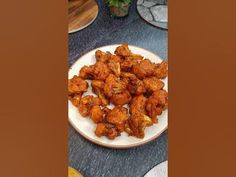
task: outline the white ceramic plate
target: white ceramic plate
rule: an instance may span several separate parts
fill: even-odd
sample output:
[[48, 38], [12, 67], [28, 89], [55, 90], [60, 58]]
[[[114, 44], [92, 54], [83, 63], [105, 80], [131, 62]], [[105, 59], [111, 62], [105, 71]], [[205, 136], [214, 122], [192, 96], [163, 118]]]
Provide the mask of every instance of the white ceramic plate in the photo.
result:
[[[113, 140], [110, 140], [105, 137], [97, 137], [94, 132], [96, 127], [96, 125], [91, 119], [82, 117], [79, 113], [76, 107], [72, 105], [73, 104], [68, 100], [68, 112], [69, 120], [72, 126], [85, 138], [94, 143], [98, 144], [102, 146], [113, 148], [129, 148], [139, 146], [155, 139], [165, 130], [167, 129], [168, 121], [168, 117], [167, 110], [163, 112], [161, 116], [160, 115], [157, 122], [159, 123], [145, 129], [145, 137], [142, 139], [137, 138], [132, 136], [128, 136], [128, 134], [124, 132], [118, 137]], [[91, 51], [84, 55], [76, 61], [70, 69], [68, 76], [70, 80], [74, 75], [78, 75], [80, 69], [85, 65], [90, 65], [96, 63], [95, 55], [95, 51], [99, 49], [99, 50], [106, 51], [113, 53], [118, 45], [110, 45], [95, 49]], [[145, 49], [134, 46], [129, 45], [129, 47], [133, 53], [140, 54], [146, 58], [150, 59], [153, 62], [160, 63], [162, 60], [156, 55], [149, 51]], [[94, 95], [90, 87], [88, 91], [84, 95]], [[167, 89], [167, 79], [164, 80], [165, 84], [165, 89]]]

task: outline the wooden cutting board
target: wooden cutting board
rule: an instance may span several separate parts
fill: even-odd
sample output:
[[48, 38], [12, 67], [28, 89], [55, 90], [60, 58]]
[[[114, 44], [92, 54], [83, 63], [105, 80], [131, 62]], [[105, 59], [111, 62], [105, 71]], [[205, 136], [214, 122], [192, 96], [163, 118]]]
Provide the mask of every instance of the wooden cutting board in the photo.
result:
[[86, 27], [93, 22], [96, 18], [98, 14], [98, 6], [96, 0], [69, 0], [68, 3], [68, 27], [69, 33], [75, 32], [80, 30]]

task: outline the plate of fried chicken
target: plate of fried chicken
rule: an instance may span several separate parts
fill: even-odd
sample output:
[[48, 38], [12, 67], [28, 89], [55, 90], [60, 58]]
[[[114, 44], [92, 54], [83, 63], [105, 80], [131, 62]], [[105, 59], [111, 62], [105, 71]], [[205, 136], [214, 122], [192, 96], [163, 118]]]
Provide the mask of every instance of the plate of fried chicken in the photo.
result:
[[126, 44], [114, 45], [104, 46], [93, 50], [85, 54], [74, 63], [70, 69], [68, 75], [68, 111], [69, 121], [74, 128], [85, 138], [90, 141], [99, 145], [112, 148], [129, 148], [139, 146], [149, 142], [157, 138], [163, 131], [167, 129], [168, 121], [168, 97], [167, 86], [168, 64], [158, 56], [148, 50], [138, 47]]

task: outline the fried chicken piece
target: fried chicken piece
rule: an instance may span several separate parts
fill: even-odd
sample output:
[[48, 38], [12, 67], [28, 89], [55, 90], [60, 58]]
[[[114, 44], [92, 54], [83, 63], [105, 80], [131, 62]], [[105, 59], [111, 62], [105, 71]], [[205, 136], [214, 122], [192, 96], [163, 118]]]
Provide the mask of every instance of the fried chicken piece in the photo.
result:
[[102, 110], [104, 113], [105, 118], [107, 115], [107, 114], [112, 110], [106, 107], [105, 106]]
[[130, 103], [130, 113], [132, 114], [136, 112], [140, 112], [146, 114], [145, 105], [146, 107], [146, 98], [142, 95], [137, 96], [133, 97], [133, 98]]
[[123, 71], [127, 71], [127, 72], [132, 70], [132, 67], [140, 62], [140, 60], [139, 59], [135, 59], [131, 57], [126, 57], [121, 63], [121, 68]]
[[99, 62], [103, 62], [106, 63], [110, 58], [110, 54], [108, 53], [102, 52], [101, 50], [97, 50], [95, 53], [96, 60]]
[[137, 78], [133, 78], [135, 79], [130, 79], [127, 87], [129, 92], [134, 95], [139, 95], [145, 93], [146, 91], [143, 81]]
[[164, 84], [161, 80], [156, 77], [149, 77], [144, 79], [143, 78], [143, 82], [147, 91], [151, 93], [159, 90], [163, 89], [164, 85]]
[[146, 115], [146, 109], [145, 111], [146, 102], [146, 98], [142, 95], [138, 95], [140, 96], [135, 96], [132, 100], [130, 104], [130, 111], [131, 115], [129, 121], [129, 126], [130, 130], [129, 134], [135, 136], [139, 138], [143, 138], [144, 136], [144, 131], [147, 126], [151, 126], [152, 125], [152, 121], [151, 118]]
[[154, 73], [154, 75], [160, 79], [163, 79], [167, 77], [168, 73], [168, 66], [167, 62], [163, 61], [162, 63], [156, 65]]
[[79, 72], [79, 77], [81, 77], [83, 79], [89, 79], [89, 80], [93, 79], [92, 72], [93, 69], [89, 66], [86, 66], [86, 65], [82, 67]]
[[109, 112], [108, 113], [106, 117], [106, 120], [107, 122], [112, 124], [116, 126], [116, 127], [120, 132], [124, 131], [125, 127], [126, 122], [127, 124], [128, 116], [128, 110], [125, 108], [121, 106], [117, 106], [115, 107]]
[[110, 60], [107, 64], [108, 68], [112, 71], [115, 76], [119, 77], [121, 71], [120, 64], [121, 63], [117, 62], [111, 60], [111, 62]]
[[110, 54], [110, 57], [108, 62], [111, 61], [116, 63], [120, 63], [122, 60], [122, 58], [120, 56], [116, 55]]
[[107, 65], [105, 63], [101, 62], [99, 62], [95, 63], [95, 64], [91, 66], [92, 70], [92, 73], [91, 73], [93, 77], [93, 79], [100, 80], [105, 80], [111, 72]]
[[122, 92], [113, 94], [111, 98], [111, 102], [115, 105], [117, 106], [119, 105], [123, 105], [128, 104], [131, 100], [132, 98], [130, 94], [127, 90], [125, 90]]
[[73, 95], [69, 96], [69, 100], [71, 101], [74, 106], [78, 107], [82, 96], [81, 94], [77, 94], [75, 95], [71, 96]]
[[84, 80], [78, 76], [74, 75], [73, 78], [69, 79], [68, 82], [68, 89], [69, 95], [78, 94], [80, 94], [87, 91], [88, 87], [88, 83]]
[[130, 56], [132, 54], [129, 48], [128, 49], [128, 44], [122, 44], [122, 45], [117, 47], [115, 51], [115, 54], [120, 56], [125, 57]]
[[95, 105], [97, 106], [93, 106], [90, 111], [90, 117], [93, 121], [95, 123], [103, 122], [103, 117], [104, 119], [103, 115], [104, 117], [104, 113], [100, 107], [101, 106]]
[[105, 82], [104, 91], [104, 95], [105, 93], [106, 97], [111, 98], [110, 101], [115, 105], [123, 105], [129, 103], [131, 99], [131, 97], [130, 93], [126, 90], [127, 84], [119, 78], [112, 74], [110, 74], [107, 78]]
[[155, 66], [150, 60], [146, 59], [144, 60], [143, 60], [139, 63], [133, 66], [132, 69], [133, 73], [140, 79], [144, 79], [146, 77], [153, 75], [155, 67]]
[[164, 90], [160, 90], [153, 92], [153, 94], [147, 99], [146, 104], [146, 110], [148, 114], [152, 119], [153, 123], [157, 123], [157, 116], [162, 114], [162, 111], [166, 109], [168, 105], [168, 93]]
[[135, 74], [128, 72], [121, 72], [121, 76], [120, 74], [121, 78], [133, 79], [137, 78], [135, 75]]
[[91, 86], [92, 86], [93, 91], [98, 97], [99, 99], [100, 97], [103, 106], [105, 106], [109, 104], [109, 100], [105, 97], [104, 90], [104, 85], [105, 85], [104, 81], [98, 80], [92, 80]]
[[105, 136], [109, 139], [113, 140], [114, 139], [118, 136], [120, 135], [119, 131], [114, 127], [115, 126], [107, 123], [98, 123], [95, 131], [96, 136], [101, 137], [101, 136]]
[[130, 93], [134, 95], [139, 95], [145, 93], [146, 91], [143, 81], [137, 78], [134, 74], [127, 72], [122, 72], [121, 75], [122, 81], [126, 82], [127, 88], [129, 92]]
[[119, 79], [119, 78], [112, 74], [110, 74], [107, 78], [105, 82], [104, 89], [104, 94], [109, 98], [111, 98], [113, 94], [117, 94], [122, 93], [125, 89], [126, 91], [126, 83]]
[[129, 135], [136, 136], [138, 138], [144, 138], [145, 132], [144, 134], [145, 129], [147, 126], [151, 126], [152, 125], [152, 121], [151, 118], [142, 113], [138, 111], [135, 111], [130, 117], [129, 122], [129, 126], [131, 131], [130, 131]]
[[90, 115], [90, 111], [93, 106], [100, 106], [101, 104], [101, 100], [97, 97], [95, 97], [91, 95], [86, 95], [88, 96], [83, 96], [85, 97], [81, 98], [78, 108], [80, 113], [83, 117], [89, 116]]

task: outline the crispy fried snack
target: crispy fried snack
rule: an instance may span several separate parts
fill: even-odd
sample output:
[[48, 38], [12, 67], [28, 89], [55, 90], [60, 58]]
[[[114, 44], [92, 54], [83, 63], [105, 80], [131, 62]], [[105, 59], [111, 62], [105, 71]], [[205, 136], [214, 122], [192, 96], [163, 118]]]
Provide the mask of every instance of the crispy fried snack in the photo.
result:
[[166, 78], [168, 74], [168, 66], [167, 62], [163, 61], [162, 63], [158, 64], [157, 63], [155, 69], [154, 74], [157, 78], [162, 79]]
[[[109, 139], [114, 139], [121, 134], [120, 133], [125, 131], [128, 135], [143, 138], [145, 135], [145, 131], [146, 127], [150, 126], [157, 122], [157, 117], [167, 108], [168, 102], [168, 94], [164, 89], [164, 82], [160, 81], [168, 76], [168, 67], [166, 62], [158, 63], [153, 63], [148, 59], [144, 59], [141, 55], [132, 53], [127, 44], [122, 45], [117, 47], [114, 53], [106, 52], [99, 50], [95, 52], [96, 63], [89, 66], [83, 66], [79, 72], [79, 76], [75, 76], [68, 81], [68, 97], [72, 104], [77, 107], [80, 113], [84, 117], [90, 117], [97, 126], [95, 132], [97, 137], [105, 136]], [[82, 97], [84, 93], [88, 90], [88, 83], [84, 80], [91, 80], [91, 86], [93, 91], [97, 96], [89, 95]], [[112, 110], [108, 108], [109, 103], [111, 103], [115, 106]], [[127, 104], [129, 110], [122, 106]]]
[[135, 136], [139, 138], [144, 138], [144, 132], [145, 128], [152, 125], [153, 124], [151, 118], [146, 115], [145, 114], [138, 111], [137, 111], [133, 113], [132, 114], [129, 120], [129, 124], [130, 130], [131, 130], [130, 135]]
[[74, 95], [69, 95], [69, 97], [68, 95], [69, 99], [75, 107], [78, 107], [82, 96], [81, 94], [76, 94]]
[[99, 106], [103, 103], [101, 101], [98, 97], [95, 97], [91, 95], [86, 95], [88, 96], [85, 96], [81, 99], [78, 107], [80, 114], [84, 117], [86, 117], [90, 115], [90, 111], [93, 106]]
[[92, 107], [90, 111], [90, 115], [91, 119], [95, 122], [93, 123], [98, 123], [103, 122], [104, 117], [104, 113], [100, 107], [101, 106], [96, 105]]
[[105, 80], [107, 76], [111, 73], [111, 71], [107, 65], [103, 62], [99, 61], [100, 62], [97, 62], [93, 65], [90, 66], [86, 66], [82, 67], [79, 73], [79, 76], [84, 79], [88, 79], [90, 80], [94, 79], [101, 80]]
[[106, 63], [109, 59], [110, 58], [110, 54], [108, 53], [102, 52], [101, 50], [97, 50], [95, 53], [95, 57], [98, 62], [102, 62]]
[[139, 138], [143, 138], [144, 136], [144, 131], [147, 126], [151, 126], [152, 125], [152, 121], [151, 118], [146, 115], [146, 109], [145, 111], [146, 102], [146, 98], [142, 95], [138, 95], [140, 96], [135, 96], [132, 100], [130, 104], [130, 113], [131, 115], [129, 121], [129, 126], [130, 130], [129, 135], [135, 136]]
[[115, 54], [119, 56], [126, 57], [130, 56], [132, 54], [129, 48], [128, 49], [128, 44], [122, 44], [122, 45], [116, 48], [115, 53]]
[[136, 112], [140, 112], [146, 114], [145, 105], [146, 107], [146, 98], [142, 95], [137, 96], [133, 97], [133, 98], [130, 104], [130, 114], [132, 114]]
[[91, 73], [93, 77], [93, 79], [100, 80], [105, 80], [111, 72], [107, 65], [105, 63], [101, 62], [97, 62], [95, 65], [91, 66], [92, 70], [92, 73]]
[[92, 71], [92, 67], [88, 66], [84, 65], [86, 66], [83, 66], [79, 72], [79, 77], [81, 77], [83, 79], [87, 79], [91, 80], [93, 78], [92, 73], [93, 69]]
[[127, 87], [129, 92], [134, 95], [139, 95], [145, 93], [146, 91], [143, 81], [137, 78], [130, 78], [129, 82]]
[[168, 105], [168, 93], [164, 90], [159, 90], [159, 91], [152, 92], [154, 93], [147, 99], [146, 106], [146, 110], [148, 114], [152, 119], [153, 123], [157, 123], [157, 116], [162, 114], [162, 111], [166, 109]]
[[149, 77], [144, 79], [143, 78], [143, 82], [147, 91], [151, 93], [159, 90], [163, 89], [164, 85], [164, 84], [161, 80], [156, 77]]
[[121, 106], [117, 106], [115, 107], [109, 112], [108, 113], [106, 117], [106, 121], [111, 124], [115, 125], [118, 131], [119, 130], [120, 132], [124, 131], [126, 122], [127, 122], [128, 118], [128, 109]]
[[81, 78], [77, 76], [73, 76], [73, 78], [68, 80], [68, 89], [69, 95], [77, 94], [81, 94], [87, 91], [88, 87], [88, 83], [84, 80]]
[[121, 70], [120, 65], [120, 63], [118, 62], [116, 62], [112, 60], [110, 60], [107, 64], [108, 67], [115, 76], [119, 77], [120, 75]]
[[105, 106], [109, 104], [109, 100], [105, 97], [104, 90], [104, 85], [105, 85], [104, 81], [98, 80], [92, 80], [91, 86], [92, 86], [93, 91], [98, 97], [99, 98], [101, 99], [102, 105], [103, 106]]
[[105, 136], [109, 139], [111, 139], [111, 140], [116, 138], [116, 137], [120, 135], [120, 133], [114, 125], [107, 123], [98, 123], [95, 131], [96, 136], [101, 137], [101, 136]]
[[154, 72], [155, 68], [155, 64], [153, 64], [150, 60], [146, 59], [144, 60], [143, 60], [139, 63], [133, 66], [132, 68], [132, 72], [140, 79], [144, 79], [146, 77], [152, 76]]
[[115, 105], [123, 105], [129, 103], [131, 99], [131, 95], [130, 94], [126, 89], [127, 85], [126, 86], [126, 82], [123, 81], [119, 78], [112, 74], [110, 74], [107, 78], [105, 82], [104, 89], [104, 93], [106, 96], [106, 97], [110, 98], [110, 101]]

